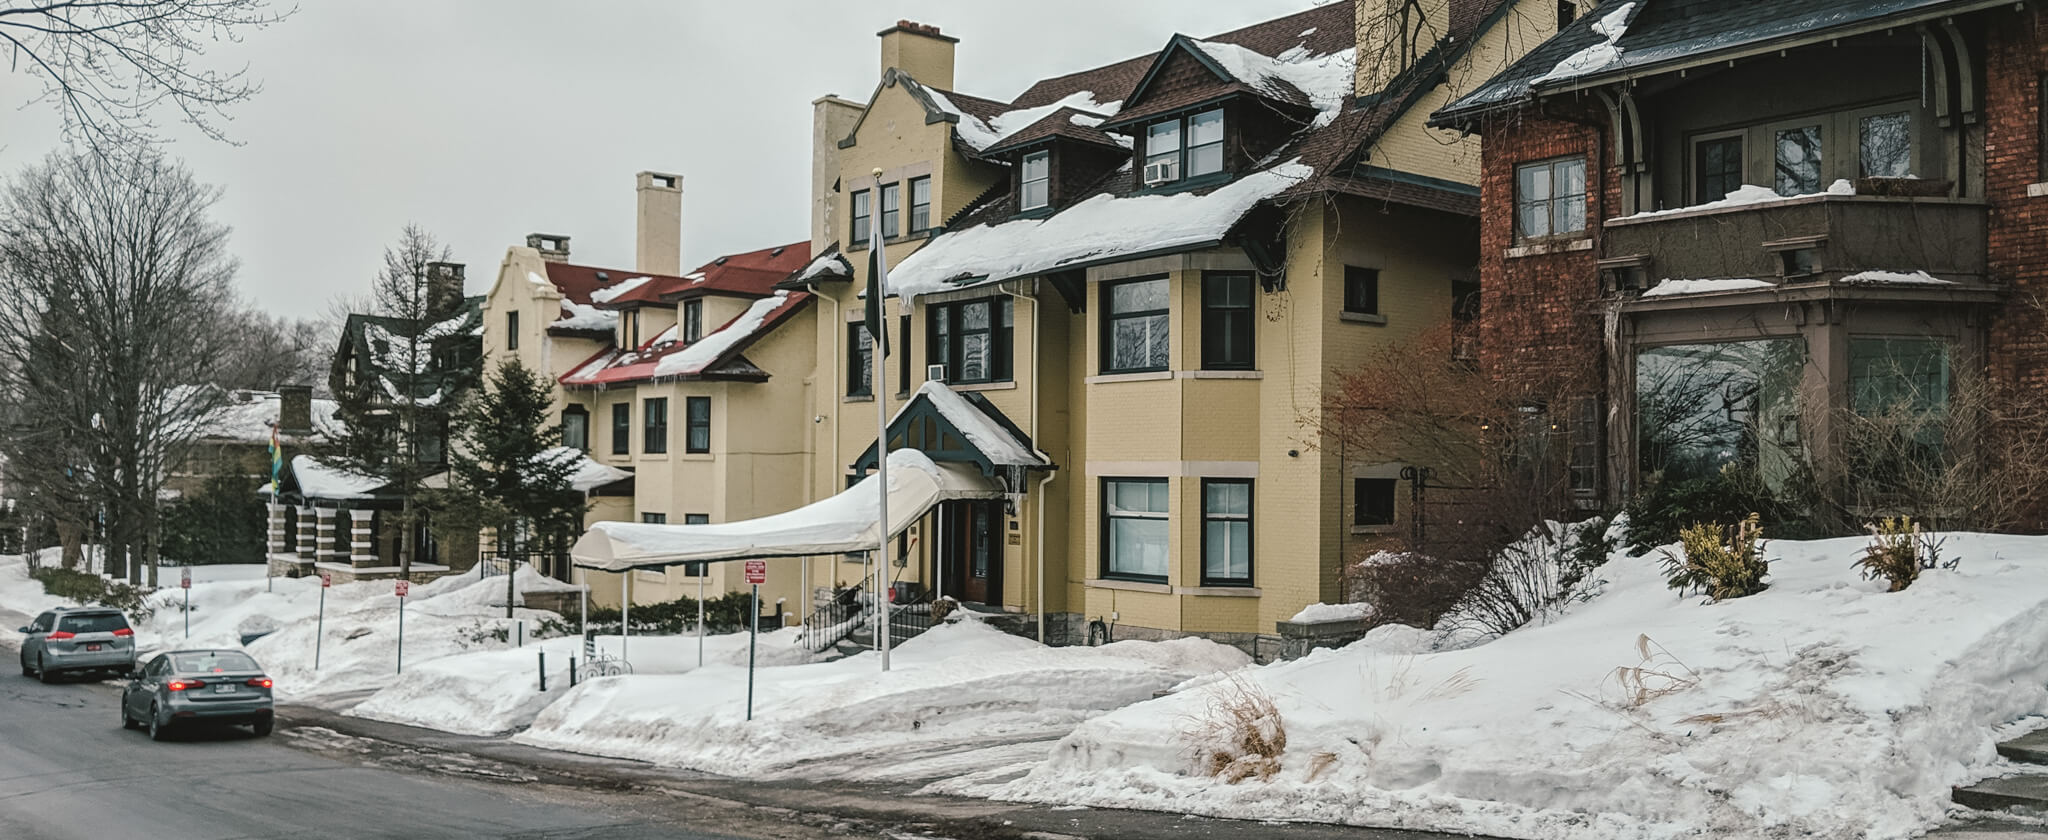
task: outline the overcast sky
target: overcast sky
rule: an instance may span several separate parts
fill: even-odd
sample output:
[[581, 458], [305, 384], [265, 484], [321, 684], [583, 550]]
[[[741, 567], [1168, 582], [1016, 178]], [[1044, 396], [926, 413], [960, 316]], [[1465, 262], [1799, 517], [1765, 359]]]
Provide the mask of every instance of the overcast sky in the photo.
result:
[[[227, 68], [245, 61], [265, 89], [236, 110], [227, 131], [239, 146], [214, 143], [178, 126], [171, 147], [202, 179], [226, 190], [216, 215], [233, 228], [243, 293], [262, 309], [297, 317], [318, 316], [331, 298], [365, 292], [382, 250], [407, 222], [417, 222], [449, 244], [468, 269], [470, 293], [487, 291], [506, 248], [535, 231], [570, 235], [574, 262], [630, 268], [633, 260], [633, 173], [647, 168], [684, 175], [683, 264], [687, 269], [724, 253], [807, 239], [810, 101], [829, 92], [863, 102], [878, 80], [878, 32], [902, 17], [935, 25], [957, 38], [956, 89], [1007, 102], [1036, 79], [1085, 69], [1156, 50], [1175, 32], [1204, 37], [1330, 0], [1036, 0], [1029, 2], [788, 0], [565, 3], [534, 0], [306, 0], [292, 19], [211, 52], [207, 63]], [[35, 80], [0, 69], [0, 168], [10, 175], [60, 143], [56, 112], [47, 104], [16, 109], [36, 92]]]

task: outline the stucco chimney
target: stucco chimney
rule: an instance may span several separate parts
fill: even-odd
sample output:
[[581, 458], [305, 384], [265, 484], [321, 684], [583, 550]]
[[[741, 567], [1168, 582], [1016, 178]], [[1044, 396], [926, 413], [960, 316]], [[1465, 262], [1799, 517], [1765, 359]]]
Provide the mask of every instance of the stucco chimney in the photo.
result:
[[428, 310], [431, 316], [438, 319], [452, 314], [461, 308], [464, 299], [465, 265], [451, 262], [431, 262], [426, 265], [427, 272]]
[[845, 139], [862, 114], [864, 106], [832, 95], [813, 100], [812, 176], [811, 255], [821, 254], [826, 247], [838, 241], [840, 227], [836, 211], [838, 195], [833, 184], [840, 179], [840, 141]]
[[283, 385], [278, 388], [280, 399], [280, 415], [277, 421], [280, 433], [296, 435], [309, 435], [313, 431], [311, 406], [312, 387], [303, 385]]
[[924, 85], [949, 90], [953, 88], [955, 47], [958, 39], [943, 35], [938, 27], [900, 19], [896, 25], [877, 33], [881, 40], [881, 72], [896, 68], [906, 73]]
[[674, 276], [680, 274], [680, 240], [682, 176], [649, 171], [643, 171], [636, 174], [637, 229], [635, 270], [639, 272]]
[[552, 262], [566, 262], [569, 255], [569, 237], [565, 235], [538, 233], [529, 233], [526, 238], [527, 246], [538, 250], [542, 259]]
[[1353, 0], [1358, 57], [1355, 74], [1355, 95], [1366, 96], [1378, 93], [1425, 54], [1450, 35], [1450, 0]]

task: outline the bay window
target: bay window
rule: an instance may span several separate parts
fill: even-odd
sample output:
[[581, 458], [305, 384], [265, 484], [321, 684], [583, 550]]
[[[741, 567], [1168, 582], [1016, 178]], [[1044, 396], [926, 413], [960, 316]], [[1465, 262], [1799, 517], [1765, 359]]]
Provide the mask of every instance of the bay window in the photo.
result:
[[930, 310], [927, 362], [945, 365], [949, 381], [961, 383], [1008, 381], [1012, 378], [1013, 303], [1008, 296], [931, 305]]
[[1168, 278], [1161, 277], [1107, 284], [1103, 293], [1105, 299], [1102, 341], [1102, 370], [1105, 374], [1169, 370], [1170, 333], [1169, 318], [1170, 287]]
[[1251, 481], [1247, 479], [1204, 479], [1202, 483], [1204, 503], [1202, 549], [1203, 553], [1202, 586], [1249, 586], [1252, 582], [1251, 514], [1252, 498]]

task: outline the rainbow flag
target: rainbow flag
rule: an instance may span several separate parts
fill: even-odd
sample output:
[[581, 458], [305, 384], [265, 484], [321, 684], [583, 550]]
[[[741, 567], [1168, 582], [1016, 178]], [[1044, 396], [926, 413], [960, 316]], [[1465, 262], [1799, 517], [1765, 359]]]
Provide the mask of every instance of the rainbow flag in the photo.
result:
[[282, 444], [278, 424], [272, 423], [269, 447], [271, 459], [271, 496], [273, 502], [277, 501], [279, 493], [279, 485], [282, 463]]

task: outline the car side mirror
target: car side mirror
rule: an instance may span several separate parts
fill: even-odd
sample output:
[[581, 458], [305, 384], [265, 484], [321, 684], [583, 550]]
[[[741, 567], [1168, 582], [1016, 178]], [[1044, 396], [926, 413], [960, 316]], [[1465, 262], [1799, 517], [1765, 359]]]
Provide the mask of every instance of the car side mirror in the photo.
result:
[[24, 634], [29, 634], [33, 633], [33, 630], [27, 626], [19, 627], [17, 632]]

